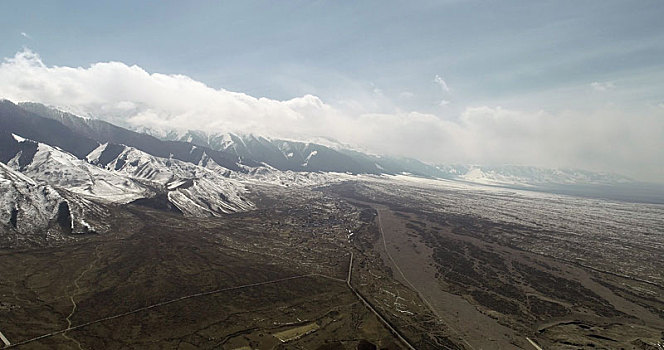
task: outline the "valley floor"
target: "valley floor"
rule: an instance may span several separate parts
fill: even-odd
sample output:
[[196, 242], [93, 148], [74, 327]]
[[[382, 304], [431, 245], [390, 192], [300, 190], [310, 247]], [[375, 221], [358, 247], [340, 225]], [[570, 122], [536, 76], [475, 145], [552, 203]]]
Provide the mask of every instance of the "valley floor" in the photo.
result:
[[262, 244], [270, 245], [271, 232], [263, 232], [262, 218], [244, 217], [215, 220], [188, 219], [142, 208], [130, 208], [134, 221], [126, 223], [127, 230], [114, 237], [92, 237], [70, 245], [0, 253], [0, 266], [3, 271], [0, 292], [3, 296], [1, 329], [15, 348], [119, 349], [124, 348], [252, 348], [269, 349], [277, 347], [318, 348], [342, 348], [366, 341], [390, 348], [399, 348], [392, 336], [347, 287], [345, 278], [349, 255], [343, 251], [338, 257], [318, 256], [327, 266], [310, 267], [311, 262], [278, 254], [276, 250], [256, 248]]
[[[533, 210], [543, 199], [534, 200], [529, 210], [524, 208], [516, 217], [522, 221], [535, 220], [541, 226], [537, 228], [495, 218], [491, 211], [509, 213], [514, 205], [531, 194], [466, 191], [443, 192], [421, 184], [378, 182], [333, 185], [328, 190], [376, 210], [378, 231], [373, 248], [391, 270], [394, 278], [417, 293], [420, 300], [432, 310], [455, 344], [466, 349], [593, 349], [658, 349], [664, 346], [664, 289], [661, 284], [662, 271], [661, 248], [664, 238], [660, 232], [647, 238], [647, 243], [639, 239], [639, 228], [627, 225], [626, 217], [607, 213], [589, 217], [587, 223], [579, 222], [573, 231], [561, 228], [551, 229], [548, 214]], [[609, 203], [621, 212], [663, 210], [659, 205], [635, 209], [631, 203]], [[561, 203], [548, 206], [546, 211], [566, 213], [564, 207], [577, 199], [555, 196]], [[460, 211], [472, 196], [482, 197], [473, 203], [487, 206]], [[603, 203], [585, 208], [575, 215], [586, 215], [602, 209]], [[590, 230], [591, 220], [604, 220], [605, 230]], [[574, 215], [555, 219], [575, 223]], [[548, 242], [548, 250], [542, 252], [541, 241]], [[620, 230], [628, 230], [620, 237], [612, 236]], [[568, 259], [574, 253], [586, 259]], [[510, 197], [509, 205], [500, 203]], [[453, 209], [445, 207], [451, 203], [457, 206]], [[649, 220], [662, 220], [656, 215]]]
[[[389, 179], [364, 178], [315, 189], [253, 184], [248, 195], [258, 209], [216, 218], [193, 218], [134, 205], [115, 207], [111, 234], [78, 236], [57, 245], [0, 250], [0, 331], [14, 348], [120, 349], [124, 348], [223, 349], [397, 349], [598, 349], [656, 349], [664, 344], [664, 295], [661, 254], [662, 232], [647, 230], [648, 220], [660, 220], [661, 207], [646, 206], [652, 215], [639, 218], [636, 225], [626, 219], [644, 211], [643, 207], [597, 203], [582, 215], [596, 215], [585, 220], [568, 214], [576, 204], [557, 197], [531, 198], [521, 194], [485, 192]], [[533, 210], [537, 204], [547, 210]]]

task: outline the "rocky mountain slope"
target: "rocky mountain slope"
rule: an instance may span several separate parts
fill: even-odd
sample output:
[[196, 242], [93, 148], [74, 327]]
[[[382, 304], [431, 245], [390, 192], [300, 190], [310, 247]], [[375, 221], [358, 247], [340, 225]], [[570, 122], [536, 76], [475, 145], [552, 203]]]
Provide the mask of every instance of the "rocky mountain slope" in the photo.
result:
[[104, 233], [109, 227], [104, 223], [107, 213], [102, 207], [89, 200], [63, 190], [58, 190], [48, 184], [36, 181], [0, 162], [0, 247], [14, 247], [67, 240], [73, 234]]
[[205, 216], [250, 210], [255, 206], [244, 197], [246, 190], [245, 186], [237, 180], [230, 178], [231, 171], [217, 164], [214, 160], [203, 156], [197, 165], [176, 159], [155, 157], [134, 147], [102, 144], [85, 158], [88, 162], [110, 173], [117, 173], [135, 181], [141, 181], [152, 186], [156, 194], [165, 194], [168, 201], [184, 214], [196, 216]]

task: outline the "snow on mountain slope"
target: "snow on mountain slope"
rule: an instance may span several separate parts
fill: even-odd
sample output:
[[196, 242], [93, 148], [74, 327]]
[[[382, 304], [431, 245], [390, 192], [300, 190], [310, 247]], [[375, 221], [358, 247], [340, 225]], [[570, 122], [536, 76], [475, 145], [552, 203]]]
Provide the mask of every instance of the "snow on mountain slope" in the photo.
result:
[[[207, 216], [249, 210], [255, 206], [245, 198], [246, 187], [238, 181], [228, 178], [230, 171], [203, 154], [198, 164], [194, 164], [174, 159], [158, 158], [132, 147], [104, 144], [91, 151], [83, 161], [59, 149], [14, 135], [15, 140], [25, 146], [29, 144], [35, 149], [34, 153], [20, 152], [8, 162], [9, 166], [35, 180], [85, 196], [116, 203], [128, 203], [141, 198], [149, 198], [168, 191], [167, 199], [186, 215], [197, 216]], [[192, 146], [193, 153], [197, 146]]]
[[71, 239], [71, 233], [105, 232], [107, 228], [102, 222], [107, 214], [103, 209], [93, 203], [64, 191], [60, 192], [51, 186], [34, 180], [0, 162], [0, 247], [15, 247]]
[[56, 216], [60, 203], [64, 200], [54, 188], [44, 184], [39, 184], [35, 181], [24, 175], [15, 171], [4, 164], [0, 163], [0, 223], [13, 227], [19, 233], [26, 233], [34, 227], [44, 228], [48, 226], [50, 220]]
[[[486, 184], [515, 186], [600, 185], [608, 186], [624, 184], [631, 181], [623, 177], [580, 170], [562, 169], [545, 169], [523, 166], [487, 166], [453, 165], [434, 166], [411, 158], [377, 155], [357, 150], [333, 140], [322, 138], [296, 141], [281, 139], [273, 139], [249, 134], [213, 133], [197, 130], [157, 130], [142, 128], [143, 134], [98, 120], [81, 118], [43, 105], [32, 103], [22, 103], [18, 106], [6, 101], [0, 104], [2, 111], [1, 125], [0, 140], [4, 148], [0, 148], [0, 158], [6, 163], [8, 153], [14, 154], [18, 146], [11, 140], [6, 140], [9, 132], [60, 148], [80, 158], [85, 156], [100, 143], [122, 144], [137, 148], [156, 157], [173, 158], [199, 165], [205, 157], [214, 159], [215, 163], [233, 171], [246, 172], [265, 164], [283, 171], [348, 173], [359, 174], [409, 174], [426, 177], [455, 179]], [[194, 152], [192, 145], [197, 146]]]
[[[21, 120], [21, 112], [33, 118], [35, 127], [41, 131], [40, 133], [30, 133], [36, 137], [27, 137], [36, 141], [46, 143], [50, 145], [59, 145], [68, 146], [62, 148], [80, 158], [84, 157], [101, 144], [107, 143], [118, 145], [125, 145], [139, 149], [156, 157], [169, 158], [174, 158], [195, 164], [199, 163], [204, 153], [210, 158], [214, 159], [216, 163], [234, 171], [245, 171], [239, 163], [238, 157], [228, 153], [214, 150], [197, 143], [197, 149], [192, 151], [192, 143], [180, 141], [169, 141], [133, 131], [104, 121], [93, 119], [86, 119], [39, 104], [27, 103], [22, 103], [11, 120], [4, 124], [10, 129], [25, 130], [24, 128], [17, 128], [13, 126]], [[51, 137], [49, 130], [43, 130], [38, 126], [53, 122], [68, 131], [59, 133], [65, 135], [64, 139]], [[70, 145], [72, 140], [86, 140], [83, 145]], [[250, 166], [257, 165], [250, 159], [245, 159], [242, 164]], [[46, 140], [53, 140], [58, 143], [53, 143]], [[86, 150], [81, 155], [80, 150]], [[73, 133], [76, 137], [69, 136]]]
[[481, 184], [493, 184], [497, 185], [504, 184], [510, 184], [514, 185], [519, 184], [529, 185], [529, 180], [517, 177], [494, 172], [486, 173], [480, 168], [471, 168], [464, 174], [459, 176], [458, 178], [466, 181]]
[[506, 185], [531, 187], [536, 186], [559, 185], [572, 185], [576, 184], [593, 185], [608, 185], [628, 183], [633, 180], [617, 175], [593, 172], [575, 169], [550, 169], [525, 166], [516, 166], [512, 165], [496, 166], [454, 165], [442, 165], [437, 167], [443, 172], [449, 174], [449, 177], [465, 181], [489, 185]]
[[317, 171], [363, 173], [380, 173], [372, 162], [366, 162], [361, 159], [355, 158], [336, 149], [342, 146], [337, 143], [332, 147], [325, 146], [333, 142], [329, 140], [323, 144], [317, 143], [275, 139], [249, 134], [219, 133], [212, 134], [201, 131], [191, 130], [184, 133], [171, 132], [152, 134], [168, 140], [187, 142], [238, 157], [241, 164], [257, 167], [264, 163], [279, 170], [306, 171], [317, 172]]
[[301, 165], [304, 167], [306, 167], [311, 159], [313, 157], [317, 155], [318, 153], [318, 151], [314, 150], [309, 153], [305, 159], [305, 162]]
[[25, 174], [34, 179], [57, 187], [61, 187], [78, 194], [107, 200], [113, 202], [125, 203], [148, 195], [149, 190], [139, 183], [125, 176], [104, 170], [61, 150], [42, 143], [37, 143], [27, 140], [15, 135], [16, 140], [22, 143], [33, 143], [37, 145], [37, 149], [29, 163], [23, 165], [19, 164], [21, 152], [8, 162], [9, 166]]
[[170, 139], [189, 142], [236, 155], [243, 161], [252, 160], [283, 171], [314, 172], [322, 171], [339, 173], [348, 172], [359, 174], [410, 174], [418, 176], [453, 179], [489, 185], [508, 186], [538, 187], [556, 185], [610, 185], [627, 183], [632, 180], [620, 176], [574, 169], [549, 169], [526, 166], [503, 165], [499, 166], [473, 165], [443, 165], [435, 166], [410, 158], [374, 155], [363, 151], [354, 151], [351, 146], [341, 144], [332, 140], [318, 139], [310, 139], [309, 142], [280, 139], [274, 139], [248, 134], [212, 134], [201, 131], [189, 131], [179, 133], [171, 132], [166, 137]]
[[203, 158], [197, 165], [175, 159], [170, 159], [155, 157], [132, 147], [122, 146], [121, 150], [110, 160], [101, 160], [108, 145], [102, 145], [91, 153], [88, 158], [91, 163], [102, 167], [109, 171], [114, 171], [131, 178], [144, 180], [152, 182], [168, 192], [168, 200], [186, 215], [197, 216], [205, 216], [249, 210], [255, 206], [244, 197], [247, 190], [243, 184], [238, 181], [228, 177], [231, 172], [227, 169], [218, 165], [211, 159]]
[[288, 187], [292, 186], [299, 187], [313, 187], [338, 182], [350, 180], [354, 179], [353, 175], [342, 173], [316, 172], [306, 172], [282, 171], [266, 166], [267, 167], [256, 168], [248, 174], [243, 174], [235, 173], [231, 176], [244, 183], [264, 185], [272, 185]]

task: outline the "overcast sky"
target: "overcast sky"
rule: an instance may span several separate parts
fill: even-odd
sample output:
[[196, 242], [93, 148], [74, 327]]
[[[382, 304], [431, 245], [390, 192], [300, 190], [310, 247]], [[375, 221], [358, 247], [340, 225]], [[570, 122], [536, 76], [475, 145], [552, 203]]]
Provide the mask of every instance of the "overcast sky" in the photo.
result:
[[648, 181], [664, 181], [664, 1], [626, 1], [588, 1], [242, 1], [230, 2], [134, 1], [0, 1], [0, 57], [0, 97], [16, 101], [37, 101], [131, 126], [249, 132], [271, 136], [297, 138], [325, 136], [378, 153], [411, 156], [430, 162], [534, 165], [550, 167], [572, 167], [615, 172]]

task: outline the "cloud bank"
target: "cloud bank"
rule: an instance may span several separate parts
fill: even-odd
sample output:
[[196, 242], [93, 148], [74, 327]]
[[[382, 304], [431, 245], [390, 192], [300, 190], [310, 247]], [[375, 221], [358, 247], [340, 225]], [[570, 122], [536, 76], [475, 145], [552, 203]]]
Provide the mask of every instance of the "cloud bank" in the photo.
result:
[[[319, 136], [334, 138], [344, 143], [356, 145], [374, 153], [409, 156], [430, 162], [450, 163], [515, 164], [551, 167], [575, 167], [592, 170], [610, 171], [649, 181], [662, 181], [664, 174], [663, 156], [664, 142], [664, 110], [657, 108], [640, 113], [626, 113], [615, 110], [600, 109], [593, 112], [565, 112], [553, 114], [542, 111], [532, 112], [506, 109], [494, 106], [468, 106], [460, 114], [449, 117], [415, 112], [396, 111], [392, 113], [353, 113], [340, 106], [332, 106], [312, 94], [282, 101], [213, 88], [186, 76], [149, 73], [140, 67], [117, 62], [95, 63], [88, 67], [69, 67], [47, 66], [35, 52], [24, 50], [0, 63], [0, 97], [16, 102], [33, 101], [59, 107], [80, 115], [102, 119], [126, 126], [170, 130], [198, 129], [213, 132], [239, 132], [298, 139]], [[436, 80], [443, 90], [450, 90], [441, 78]]]

